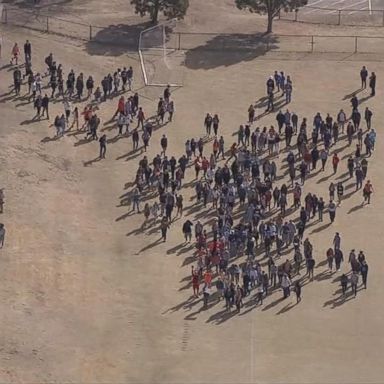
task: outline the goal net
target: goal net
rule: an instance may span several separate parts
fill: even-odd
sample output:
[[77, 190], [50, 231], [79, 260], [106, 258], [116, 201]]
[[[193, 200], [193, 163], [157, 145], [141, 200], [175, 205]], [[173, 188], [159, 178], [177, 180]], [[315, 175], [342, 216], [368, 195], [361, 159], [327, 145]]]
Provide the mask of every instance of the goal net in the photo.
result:
[[178, 49], [178, 41], [177, 34], [171, 33], [176, 26], [176, 20], [170, 20], [144, 30], [140, 33], [138, 49], [144, 81], [146, 86], [165, 86], [169, 85], [175, 87], [183, 86], [183, 79], [182, 73], [183, 71], [184, 53]]

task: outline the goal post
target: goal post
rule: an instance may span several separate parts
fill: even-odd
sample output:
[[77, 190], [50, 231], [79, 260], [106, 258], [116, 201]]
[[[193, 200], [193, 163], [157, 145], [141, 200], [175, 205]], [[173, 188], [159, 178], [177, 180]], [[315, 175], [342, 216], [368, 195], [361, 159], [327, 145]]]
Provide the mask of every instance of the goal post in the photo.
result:
[[141, 31], [139, 37], [138, 51], [144, 82], [146, 86], [161, 86], [182, 87], [181, 69], [183, 58], [183, 53], [177, 51], [175, 40], [175, 36], [172, 32], [176, 25], [176, 19], [172, 19]]

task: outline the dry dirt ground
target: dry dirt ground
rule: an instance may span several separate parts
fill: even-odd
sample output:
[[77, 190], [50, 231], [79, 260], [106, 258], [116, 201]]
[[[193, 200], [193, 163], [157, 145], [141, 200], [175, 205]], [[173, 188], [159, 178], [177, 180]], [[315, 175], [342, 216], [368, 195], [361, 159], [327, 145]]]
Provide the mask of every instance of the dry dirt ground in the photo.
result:
[[[358, 71], [363, 64], [378, 74], [377, 96], [363, 102], [374, 111], [374, 126], [378, 132], [377, 148], [369, 163], [369, 176], [375, 188], [372, 205], [361, 207], [362, 198], [347, 181], [347, 197], [338, 210], [334, 225], [315, 224], [306, 231], [314, 245], [314, 254], [318, 264], [314, 280], [303, 287], [303, 301], [297, 306], [293, 297], [281, 302], [279, 290], [268, 297], [262, 307], [246, 306], [240, 315], [225, 313], [222, 302], [202, 311], [202, 302], [192, 300], [189, 279], [193, 250], [182, 245], [181, 220], [172, 224], [167, 243], [158, 243], [159, 233], [155, 227], [142, 230], [143, 215], [130, 214], [130, 206], [120, 204], [131, 188], [140, 154], [132, 153], [130, 138], [114, 139], [116, 131], [108, 121], [115, 109], [116, 99], [103, 104], [99, 112], [110, 142], [105, 161], [95, 161], [99, 148], [96, 142], [81, 144], [82, 135], [67, 134], [63, 139], [53, 140], [52, 118], [63, 109], [61, 103], [52, 104], [51, 121], [31, 122], [34, 112], [30, 104], [9, 94], [12, 73], [5, 67], [0, 71], [1, 151], [0, 186], [5, 188], [6, 204], [1, 219], [7, 230], [5, 246], [0, 252], [0, 381], [16, 383], [64, 382], [111, 383], [382, 383], [384, 371], [381, 353], [384, 347], [381, 247], [384, 222], [381, 196], [383, 148], [380, 123], [383, 119], [381, 75], [384, 71], [383, 57], [312, 55], [298, 57], [267, 55], [259, 58], [244, 54], [228, 55], [207, 52], [194, 60], [202, 65], [184, 69], [184, 86], [173, 93], [176, 109], [174, 121], [154, 133], [148, 155], [151, 159], [160, 150], [159, 139], [164, 131], [169, 139], [169, 153], [182, 154], [185, 139], [203, 135], [202, 119], [206, 112], [220, 113], [222, 131], [229, 145], [239, 124], [243, 123], [249, 104], [264, 96], [265, 79], [275, 69], [284, 70], [294, 81], [293, 101], [289, 108], [310, 119], [318, 111], [335, 115], [340, 108], [349, 109], [349, 102], [343, 98], [359, 87]], [[35, 66], [44, 69], [42, 58], [51, 51], [64, 68], [92, 74], [97, 78], [118, 67], [132, 65], [135, 72], [135, 85], [145, 111], [152, 113], [161, 90], [144, 88], [136, 53], [98, 54], [79, 42], [17, 29], [3, 29], [4, 47], [1, 65], [7, 65], [10, 43], [28, 38], [32, 41]], [[368, 291], [360, 291], [356, 299], [339, 300], [337, 275], [329, 275], [322, 261], [336, 231], [341, 232], [344, 253], [353, 248], [365, 250], [370, 269]], [[327, 196], [328, 185], [346, 171], [346, 156], [353, 151], [343, 141], [339, 146], [343, 160], [337, 175], [333, 177], [329, 163], [324, 174], [318, 174], [306, 183], [304, 190]], [[193, 209], [193, 187], [183, 188], [188, 218], [210, 220], [200, 209]], [[274, 116], [268, 115], [258, 122], [261, 126], [274, 124]], [[202, 30], [209, 24], [209, 14], [203, 17]], [[193, 179], [190, 169], [187, 183]], [[345, 263], [342, 271], [350, 270]]]

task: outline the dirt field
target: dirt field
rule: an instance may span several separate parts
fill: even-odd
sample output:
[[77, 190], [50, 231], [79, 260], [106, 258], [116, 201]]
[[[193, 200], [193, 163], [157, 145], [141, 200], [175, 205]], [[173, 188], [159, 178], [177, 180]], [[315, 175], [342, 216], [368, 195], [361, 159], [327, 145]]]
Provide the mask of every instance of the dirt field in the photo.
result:
[[[115, 110], [117, 99], [103, 104], [100, 113], [109, 142], [105, 161], [97, 161], [98, 142], [79, 145], [83, 135], [69, 135], [54, 141], [53, 117], [63, 110], [61, 103], [51, 105], [51, 121], [31, 122], [34, 112], [31, 105], [8, 94], [12, 74], [6, 66], [8, 59], [3, 52], [0, 75], [1, 142], [0, 147], [0, 186], [5, 188], [6, 204], [1, 219], [7, 230], [5, 246], [0, 252], [0, 308], [2, 329], [0, 335], [0, 382], [25, 383], [55, 382], [118, 383], [383, 383], [382, 351], [384, 347], [382, 327], [383, 309], [381, 246], [384, 207], [381, 199], [383, 147], [379, 123], [383, 118], [381, 81], [384, 65], [382, 56], [310, 55], [267, 55], [259, 57], [248, 53], [227, 54], [187, 52], [183, 86], [174, 92], [176, 111], [174, 121], [154, 133], [148, 155], [151, 160], [160, 150], [159, 139], [164, 131], [169, 139], [169, 153], [182, 155], [185, 139], [203, 135], [202, 121], [206, 112], [220, 113], [222, 131], [228, 147], [239, 124], [244, 122], [248, 105], [264, 96], [265, 80], [274, 70], [284, 70], [294, 81], [293, 103], [288, 108], [311, 121], [316, 112], [336, 114], [340, 108], [349, 109], [349, 101], [343, 98], [359, 87], [359, 70], [363, 64], [378, 75], [377, 95], [363, 103], [374, 111], [374, 126], [378, 132], [377, 148], [369, 163], [369, 176], [375, 188], [372, 205], [361, 208], [362, 196], [347, 182], [347, 197], [338, 210], [334, 225], [317, 224], [307, 229], [317, 263], [321, 263], [336, 231], [340, 232], [345, 256], [352, 248], [365, 250], [370, 269], [368, 291], [360, 291], [356, 299], [339, 301], [337, 274], [330, 277], [323, 262], [316, 270], [314, 281], [304, 286], [302, 302], [297, 306], [293, 297], [282, 302], [280, 290], [269, 296], [262, 307], [246, 306], [240, 315], [226, 313], [222, 302], [202, 311], [202, 302], [191, 299], [190, 272], [193, 250], [182, 245], [181, 220], [173, 224], [166, 243], [158, 243], [159, 233], [155, 228], [140, 229], [144, 216], [130, 213], [131, 207], [120, 203], [131, 189], [140, 155], [131, 153], [131, 138], [114, 139], [117, 132], [107, 122]], [[99, 47], [20, 29], [4, 29], [2, 34], [7, 54], [13, 41], [32, 40], [35, 65], [43, 69], [43, 61], [36, 59], [52, 51], [67, 73], [70, 68], [94, 75], [97, 79], [118, 67], [132, 65], [135, 73], [135, 88], [140, 93], [141, 103], [148, 115], [154, 112], [161, 89], [143, 88], [137, 54]], [[339, 144], [343, 161], [337, 176], [332, 176], [331, 166], [305, 184], [304, 193], [315, 191], [326, 198], [329, 184], [346, 171], [346, 156], [353, 151], [344, 141]], [[191, 219], [209, 220], [201, 210], [193, 211], [192, 186], [183, 189], [186, 211]], [[209, 28], [214, 6], [201, 20], [201, 28]], [[275, 115], [268, 115], [258, 122], [260, 126], [275, 124]], [[116, 12], [116, 2], [110, 2], [110, 13]], [[224, 30], [225, 20], [216, 26], [216, 31]], [[193, 179], [193, 171], [189, 170], [188, 183]], [[73, 10], [83, 3], [72, 2]], [[350, 268], [344, 262], [343, 272]], [[85, 9], [92, 2], [84, 2]]]

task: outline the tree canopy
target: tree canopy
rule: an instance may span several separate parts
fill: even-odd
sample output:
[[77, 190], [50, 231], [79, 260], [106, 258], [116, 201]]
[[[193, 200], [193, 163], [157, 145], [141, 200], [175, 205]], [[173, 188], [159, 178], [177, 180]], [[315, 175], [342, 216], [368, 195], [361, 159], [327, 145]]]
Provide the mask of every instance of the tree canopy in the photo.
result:
[[169, 19], [175, 18], [182, 19], [185, 15], [187, 11], [189, 4], [189, 0], [131, 0], [131, 4], [135, 6], [135, 12], [142, 17], [149, 14], [153, 23], [157, 23], [159, 14], [161, 12]]
[[274, 18], [278, 15], [281, 10], [288, 11], [292, 11], [298, 9], [298, 8], [307, 4], [308, 0], [235, 0], [236, 6], [240, 9], [247, 9], [253, 13], [263, 14], [261, 15], [267, 14], [268, 18], [268, 22], [267, 33], [272, 32], [272, 22]]

